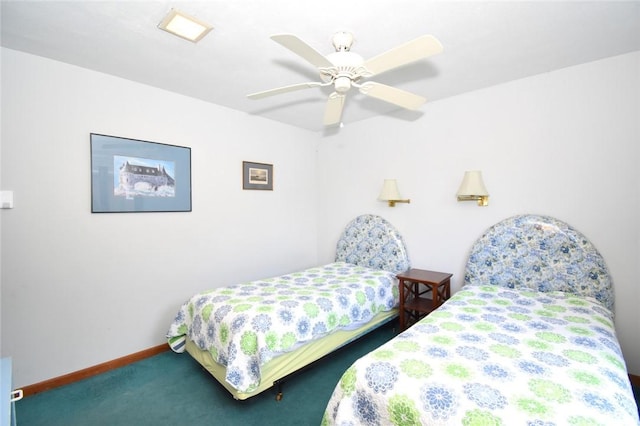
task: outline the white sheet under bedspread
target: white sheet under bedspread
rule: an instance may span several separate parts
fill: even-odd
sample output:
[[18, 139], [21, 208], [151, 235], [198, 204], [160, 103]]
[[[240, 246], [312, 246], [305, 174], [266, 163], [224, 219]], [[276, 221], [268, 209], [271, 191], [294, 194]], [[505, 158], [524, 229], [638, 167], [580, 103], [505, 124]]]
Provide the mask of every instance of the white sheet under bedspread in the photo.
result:
[[386, 344], [355, 362], [345, 373], [336, 387], [325, 412], [323, 425], [518, 425], [638, 425], [638, 413], [613, 325], [611, 312], [594, 299], [557, 292], [544, 293], [519, 291], [493, 286], [467, 285], [439, 309]]

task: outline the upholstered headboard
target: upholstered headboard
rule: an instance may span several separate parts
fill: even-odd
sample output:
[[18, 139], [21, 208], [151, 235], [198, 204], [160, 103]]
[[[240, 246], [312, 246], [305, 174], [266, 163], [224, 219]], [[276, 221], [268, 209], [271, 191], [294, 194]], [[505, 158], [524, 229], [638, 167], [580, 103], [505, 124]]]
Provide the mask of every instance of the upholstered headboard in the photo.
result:
[[614, 296], [611, 279], [604, 260], [592, 243], [583, 235], [562, 221], [547, 216], [529, 215], [519, 215], [504, 220], [490, 227], [473, 245], [467, 262], [465, 274], [465, 284], [488, 284], [504, 286], [512, 288], [528, 288], [540, 291], [562, 291], [596, 298], [613, 312]]
[[380, 216], [365, 214], [355, 218], [346, 226], [337, 244], [336, 253], [336, 260], [397, 273], [403, 272], [410, 268], [410, 263], [404, 241], [401, 235], [390, 223]]

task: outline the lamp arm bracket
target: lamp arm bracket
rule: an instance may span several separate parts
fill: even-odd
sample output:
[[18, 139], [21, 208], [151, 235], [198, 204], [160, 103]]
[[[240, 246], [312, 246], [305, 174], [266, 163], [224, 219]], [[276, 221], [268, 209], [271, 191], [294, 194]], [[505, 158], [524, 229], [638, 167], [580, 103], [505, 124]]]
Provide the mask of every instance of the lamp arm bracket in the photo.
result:
[[409, 204], [410, 203], [410, 199], [403, 199], [401, 200], [388, 200], [388, 203], [389, 207], [395, 207], [395, 204], [398, 203], [405, 203]]

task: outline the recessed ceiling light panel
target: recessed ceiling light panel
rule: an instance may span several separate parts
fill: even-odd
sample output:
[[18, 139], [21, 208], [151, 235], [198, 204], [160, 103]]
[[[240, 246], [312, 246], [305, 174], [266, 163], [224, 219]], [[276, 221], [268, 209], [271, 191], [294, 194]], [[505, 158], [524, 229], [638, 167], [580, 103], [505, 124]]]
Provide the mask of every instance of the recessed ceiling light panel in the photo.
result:
[[158, 28], [195, 43], [204, 37], [213, 27], [210, 25], [198, 19], [188, 15], [173, 8], [165, 17], [158, 26]]

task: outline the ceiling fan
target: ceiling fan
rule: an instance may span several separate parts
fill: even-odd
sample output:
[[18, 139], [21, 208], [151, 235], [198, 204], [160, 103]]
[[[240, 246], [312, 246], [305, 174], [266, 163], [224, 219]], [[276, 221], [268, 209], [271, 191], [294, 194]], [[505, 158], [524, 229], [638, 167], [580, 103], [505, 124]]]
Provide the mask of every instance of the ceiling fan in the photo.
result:
[[365, 61], [360, 55], [350, 51], [354, 39], [352, 34], [347, 32], [337, 32], [331, 40], [336, 51], [325, 56], [293, 34], [278, 34], [270, 37], [275, 41], [307, 61], [318, 69], [321, 81], [300, 83], [249, 94], [248, 98], [257, 99], [303, 89], [318, 87], [333, 86], [335, 91], [329, 96], [324, 113], [324, 125], [328, 126], [340, 123], [346, 94], [352, 87], [356, 87], [363, 94], [407, 109], [414, 110], [420, 107], [427, 100], [418, 95], [380, 83], [362, 80], [441, 52], [443, 48], [439, 41], [431, 35], [424, 35]]

